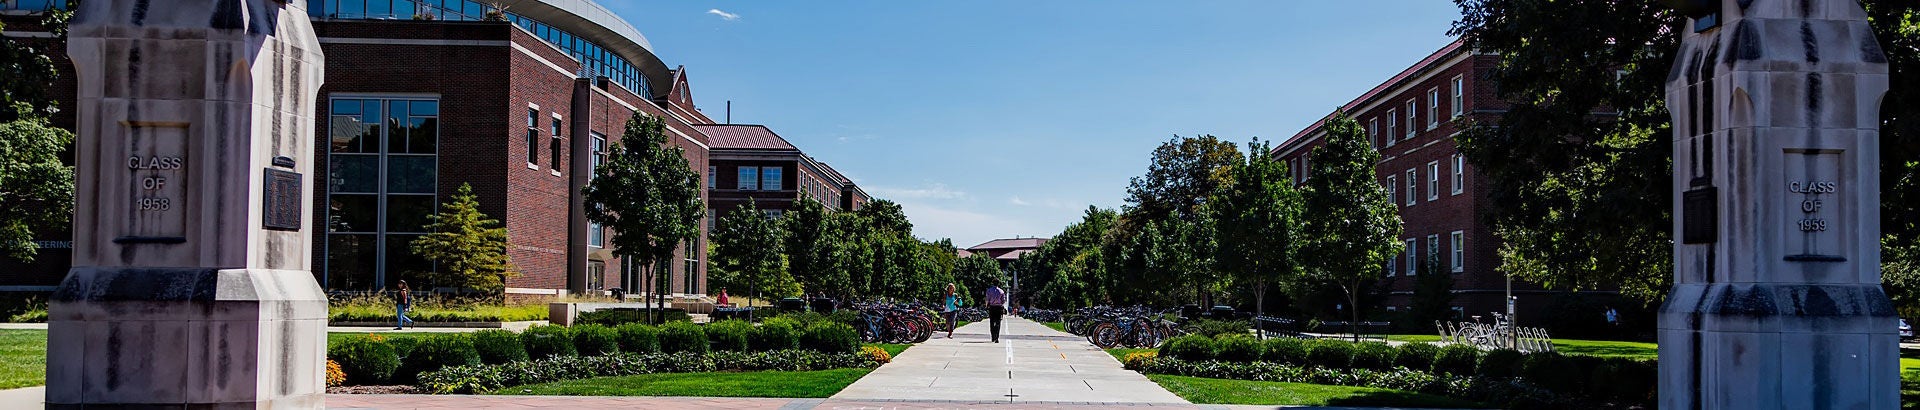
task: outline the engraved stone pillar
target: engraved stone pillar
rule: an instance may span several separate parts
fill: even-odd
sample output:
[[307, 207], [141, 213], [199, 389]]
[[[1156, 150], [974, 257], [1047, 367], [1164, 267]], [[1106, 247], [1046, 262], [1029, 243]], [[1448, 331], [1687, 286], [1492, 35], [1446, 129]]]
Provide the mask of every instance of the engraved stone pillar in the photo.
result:
[[300, 231], [308, 209], [316, 92], [322, 80], [323, 59], [302, 3], [271, 0], [90, 0], [81, 3], [72, 23], [68, 50], [78, 75], [77, 207], [74, 217], [74, 264], [51, 302], [46, 402], [50, 408], [179, 407], [319, 408], [323, 405], [326, 298], [310, 271], [310, 234]]
[[1660, 406], [1666, 409], [1889, 409], [1899, 407], [1896, 317], [1879, 281], [1879, 122], [1881, 97], [1888, 88], [1888, 65], [1860, 6], [1853, 0], [1714, 0], [1697, 2], [1667, 85], [1667, 101], [1674, 118], [1675, 283], [1659, 317]]

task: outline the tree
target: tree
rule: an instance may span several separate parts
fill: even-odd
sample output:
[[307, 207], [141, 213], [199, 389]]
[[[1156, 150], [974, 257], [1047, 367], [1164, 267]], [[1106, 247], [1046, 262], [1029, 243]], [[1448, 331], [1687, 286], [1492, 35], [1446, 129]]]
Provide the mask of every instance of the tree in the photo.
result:
[[782, 253], [784, 238], [779, 222], [768, 216], [750, 199], [748, 203], [722, 215], [712, 239], [713, 251], [709, 257], [709, 287], [740, 289], [754, 295], [769, 295], [775, 297], [796, 296], [799, 292], [799, 286], [785, 268], [785, 258]]
[[28, 118], [0, 124], [0, 254], [25, 261], [32, 261], [38, 248], [34, 241], [34, 228], [63, 225], [68, 222], [73, 204], [74, 170], [59, 159], [60, 153], [74, 142], [74, 136], [68, 131], [48, 126], [42, 118]]
[[1023, 255], [1020, 262], [1022, 266], [1021, 274], [1022, 286], [1038, 290], [1019, 295], [1025, 304], [1066, 309], [1093, 305], [1104, 299], [1102, 256], [1099, 252], [1102, 241], [1118, 215], [1115, 211], [1089, 206], [1080, 221], [1067, 227], [1033, 252]]
[[489, 218], [479, 210], [479, 204], [469, 184], [462, 183], [449, 202], [441, 204], [441, 212], [429, 216], [428, 233], [409, 243], [413, 252], [436, 263], [434, 271], [425, 275], [437, 286], [451, 286], [485, 290], [495, 293], [504, 290], [504, 279], [517, 274], [508, 256], [508, 232], [497, 219]]
[[[1500, 62], [1485, 80], [1496, 83], [1499, 98], [1515, 103], [1494, 123], [1473, 124], [1455, 139], [1488, 188], [1491, 224], [1503, 241], [1501, 269], [1520, 278], [1554, 288], [1583, 289], [1618, 287], [1624, 294], [1649, 302], [1663, 299], [1671, 284], [1671, 119], [1664, 104], [1664, 86], [1685, 20], [1656, 0], [1456, 0], [1463, 15], [1449, 34], [1463, 36], [1474, 51], [1499, 55]], [[1920, 73], [1920, 4], [1904, 1], [1865, 1], [1866, 10], [1893, 68], [1892, 88], [1882, 103], [1882, 187], [1888, 187], [1916, 169], [1904, 165], [1920, 154], [1920, 116], [1907, 115], [1920, 100], [1920, 80], [1903, 73]], [[1893, 244], [1910, 243], [1920, 232], [1896, 222], [1920, 219], [1920, 193], [1884, 190], [1882, 224]], [[1568, 21], [1580, 21], [1579, 30], [1567, 30]]]
[[[1006, 284], [1007, 276], [1002, 272], [998, 261], [984, 253], [977, 253], [968, 257], [959, 259], [954, 269], [954, 276], [959, 286], [973, 292], [982, 292], [993, 286], [1002, 286]], [[962, 298], [970, 304], [974, 303], [973, 295], [963, 293]]]
[[1271, 284], [1296, 282], [1302, 272], [1296, 258], [1301, 242], [1300, 225], [1302, 198], [1295, 189], [1285, 163], [1263, 153], [1271, 152], [1271, 145], [1256, 139], [1248, 147], [1246, 161], [1231, 167], [1232, 182], [1223, 195], [1214, 200], [1217, 223], [1216, 232], [1218, 240], [1216, 258], [1218, 267], [1238, 283], [1252, 286], [1256, 314], [1264, 314], [1266, 292]]
[[1412, 320], [1413, 325], [1420, 326], [1435, 321], [1445, 320], [1452, 317], [1452, 289], [1453, 275], [1443, 269], [1436, 255], [1429, 255], [1417, 268], [1418, 275], [1416, 279], [1409, 309], [1408, 319]]
[[[700, 196], [700, 176], [694, 172], [685, 158], [683, 149], [669, 144], [663, 120], [637, 111], [626, 125], [620, 142], [615, 143], [606, 161], [595, 169], [595, 175], [584, 191], [587, 219], [611, 229], [616, 235], [611, 241], [615, 254], [640, 267], [645, 283], [654, 284], [659, 262], [670, 260], [675, 249], [699, 236], [698, 225], [706, 211]], [[664, 305], [664, 292], [658, 289], [649, 289], [660, 303]], [[654, 305], [649, 305], [649, 316]]]
[[[49, 126], [46, 116], [58, 110], [46, 92], [57, 76], [51, 56], [53, 43], [40, 39], [0, 35], [0, 255], [29, 262], [37, 255], [38, 245], [33, 241], [35, 230], [69, 224], [73, 205], [74, 171], [58, 157], [75, 142], [72, 132]], [[44, 23], [59, 37], [65, 37], [67, 19], [72, 12], [56, 10], [47, 13]]]
[[[1195, 137], [1175, 137], [1156, 148], [1146, 174], [1129, 180], [1127, 204], [1112, 245], [1130, 248], [1130, 252], [1103, 252], [1110, 256], [1126, 256], [1108, 267], [1121, 285], [1140, 287], [1125, 293], [1147, 298], [1180, 299], [1173, 289], [1158, 284], [1177, 283], [1189, 288], [1196, 303], [1207, 303], [1218, 284], [1211, 268], [1213, 237], [1204, 205], [1231, 183], [1230, 167], [1244, 160], [1235, 145], [1210, 135]], [[1134, 236], [1147, 233], [1150, 226], [1159, 235], [1145, 238]]]
[[1376, 180], [1375, 166], [1379, 161], [1379, 154], [1369, 146], [1365, 132], [1358, 123], [1344, 113], [1338, 113], [1328, 122], [1324, 145], [1312, 150], [1309, 176], [1303, 196], [1305, 208], [1314, 210], [1304, 218], [1302, 253], [1314, 257], [1304, 259], [1307, 278], [1337, 284], [1347, 296], [1347, 308], [1353, 322], [1359, 322], [1359, 298], [1367, 286], [1383, 276], [1385, 262], [1401, 250], [1399, 240], [1403, 229], [1395, 205], [1388, 201], [1386, 188]]

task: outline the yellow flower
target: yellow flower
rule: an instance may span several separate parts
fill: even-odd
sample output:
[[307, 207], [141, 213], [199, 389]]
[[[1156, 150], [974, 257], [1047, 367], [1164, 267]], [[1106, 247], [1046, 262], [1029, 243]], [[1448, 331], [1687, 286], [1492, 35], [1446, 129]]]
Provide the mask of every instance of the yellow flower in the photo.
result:
[[333, 360], [328, 359], [326, 363], [325, 376], [325, 382], [328, 387], [338, 386], [344, 383], [346, 379], [346, 375], [340, 365]]
[[874, 362], [883, 364], [891, 361], [891, 355], [883, 349], [875, 346], [863, 346], [861, 350], [864, 355]]

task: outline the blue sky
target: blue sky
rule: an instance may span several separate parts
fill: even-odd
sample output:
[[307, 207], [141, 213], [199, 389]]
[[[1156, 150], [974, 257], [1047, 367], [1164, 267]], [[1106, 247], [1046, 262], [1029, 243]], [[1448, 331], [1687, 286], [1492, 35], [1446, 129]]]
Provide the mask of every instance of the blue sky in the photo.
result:
[[765, 124], [816, 158], [844, 172], [876, 197], [901, 202], [921, 238], [952, 238], [961, 248], [1000, 237], [1053, 235], [1078, 219], [1088, 205], [1122, 206], [1128, 179], [1144, 173], [1151, 149], [1175, 135], [1211, 134], [1244, 144], [1250, 138], [1284, 139], [1451, 41], [1445, 33], [1459, 12], [1449, 0], [1092, 1], [741, 1], [601, 2], [639, 28], [666, 64], [687, 66], [696, 104], [710, 116], [720, 120], [730, 99], [734, 123]]

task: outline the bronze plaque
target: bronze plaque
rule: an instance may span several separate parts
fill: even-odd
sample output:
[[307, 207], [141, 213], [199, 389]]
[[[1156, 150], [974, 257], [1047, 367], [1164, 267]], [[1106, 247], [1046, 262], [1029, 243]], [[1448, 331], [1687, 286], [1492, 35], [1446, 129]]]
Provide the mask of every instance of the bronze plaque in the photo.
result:
[[263, 224], [265, 229], [292, 231], [300, 231], [302, 215], [301, 193], [302, 189], [302, 174], [270, 168], [265, 170], [265, 176], [263, 200]]

